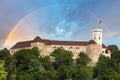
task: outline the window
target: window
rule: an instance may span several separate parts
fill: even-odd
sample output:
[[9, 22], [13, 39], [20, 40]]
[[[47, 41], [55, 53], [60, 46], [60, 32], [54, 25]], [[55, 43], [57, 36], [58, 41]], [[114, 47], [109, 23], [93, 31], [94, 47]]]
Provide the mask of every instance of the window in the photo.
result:
[[74, 48], [76, 49], [76, 52], [79, 52], [79, 47]]
[[57, 49], [56, 45], [55, 47], [54, 45], [53, 49]]
[[10, 52], [13, 53], [12, 49]]
[[71, 51], [73, 51], [73, 48], [71, 47], [68, 49]]
[[104, 51], [101, 52], [104, 53]]
[[101, 39], [99, 36], [99, 41]]
[[62, 49], [64, 49], [64, 46], [59, 47]]
[[52, 47], [55, 48], [56, 48], [56, 46]]
[[76, 49], [76, 52], [79, 52], [79, 49]]
[[94, 37], [94, 40], [96, 40], [96, 37]]
[[99, 33], [99, 35], [99, 41], [101, 38]]

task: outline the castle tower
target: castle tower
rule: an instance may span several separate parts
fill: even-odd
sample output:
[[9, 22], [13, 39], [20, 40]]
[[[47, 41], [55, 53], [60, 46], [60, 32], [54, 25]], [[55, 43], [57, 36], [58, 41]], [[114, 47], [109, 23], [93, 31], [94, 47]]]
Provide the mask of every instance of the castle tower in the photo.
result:
[[86, 46], [86, 52], [91, 60], [89, 64], [87, 65], [94, 66], [95, 66], [97, 62], [102, 51], [102, 29], [93, 29], [92, 32], [92, 38], [94, 42], [97, 42], [95, 44], [91, 44]]
[[102, 29], [93, 29], [92, 32], [92, 38], [98, 45], [102, 45]]

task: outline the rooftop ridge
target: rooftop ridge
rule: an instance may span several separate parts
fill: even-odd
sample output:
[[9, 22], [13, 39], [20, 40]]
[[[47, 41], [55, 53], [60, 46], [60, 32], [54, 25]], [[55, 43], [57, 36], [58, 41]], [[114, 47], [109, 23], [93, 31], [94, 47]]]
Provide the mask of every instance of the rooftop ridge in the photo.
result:
[[[66, 41], [62, 40], [64, 41], [58, 40], [52, 40], [46, 39], [42, 39], [38, 36], [36, 37], [32, 40], [27, 41], [17, 42], [11, 49], [21, 48], [26, 47], [30, 47], [31, 45], [32, 44], [30, 43], [37, 42], [45, 43], [45, 45], [73, 45], [80, 46], [84, 46], [92, 44], [97, 44], [94, 40], [84, 41]], [[103, 47], [105, 47], [104, 44]]]

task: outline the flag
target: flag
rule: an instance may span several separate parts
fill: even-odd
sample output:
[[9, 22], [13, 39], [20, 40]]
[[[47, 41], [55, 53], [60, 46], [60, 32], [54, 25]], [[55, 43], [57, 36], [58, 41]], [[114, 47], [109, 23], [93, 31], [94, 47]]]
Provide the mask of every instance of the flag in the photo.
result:
[[102, 20], [100, 20], [99, 23], [100, 25], [102, 22]]

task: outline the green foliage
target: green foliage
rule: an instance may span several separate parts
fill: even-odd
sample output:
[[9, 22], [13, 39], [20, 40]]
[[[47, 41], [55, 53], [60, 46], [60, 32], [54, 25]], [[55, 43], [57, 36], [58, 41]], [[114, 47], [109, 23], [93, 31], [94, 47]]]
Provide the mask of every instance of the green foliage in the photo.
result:
[[[52, 52], [50, 56], [42, 56], [38, 54], [40, 53], [38, 49], [39, 48], [25, 49], [21, 50], [17, 52], [12, 56], [10, 56], [9, 51], [6, 49], [1, 50], [0, 53], [0, 60], [1, 58], [0, 65], [0, 76], [0, 80], [95, 80], [120, 80], [120, 51], [116, 45], [110, 45], [109, 48], [112, 52], [112, 56], [111, 58], [100, 55], [99, 61], [97, 63], [95, 67], [91, 67], [87, 66], [90, 60], [88, 56], [83, 52], [80, 53], [75, 61], [72, 59], [73, 55], [73, 53], [60, 48], [56, 49]], [[5, 64], [4, 62], [5, 60]]]
[[120, 63], [120, 50], [115, 53], [112, 53], [111, 58], [115, 60], [119, 63]]
[[10, 57], [9, 51], [5, 48], [1, 50], [0, 53], [0, 59], [5, 60]]
[[17, 76], [16, 80], [35, 80], [29, 73], [21, 72], [17, 75]]
[[77, 65], [76, 66], [76, 67], [74, 75], [73, 80], [92, 80], [92, 68], [84, 65], [79, 65], [81, 64]]
[[3, 60], [0, 60], [0, 80], [7, 80], [7, 72], [6, 72], [4, 67], [5, 63]]
[[55, 71], [49, 56], [44, 57], [40, 56], [39, 57], [39, 52], [37, 48], [32, 48], [34, 49], [24, 49], [17, 52], [12, 56], [11, 62], [8, 67], [9, 77], [8, 75], [8, 80], [56, 80], [56, 71]]
[[43, 67], [47, 70], [53, 70], [54, 69], [53, 64], [51, 61], [51, 60], [50, 56], [46, 56], [44, 57], [40, 57], [39, 61], [40, 61]]
[[33, 62], [37, 64], [37, 65], [34, 66], [35, 68], [40, 66], [38, 65], [37, 61], [39, 62], [39, 54], [38, 56], [39, 52], [37, 48], [32, 48], [34, 49], [29, 50], [31, 49], [24, 49], [17, 52], [12, 56], [11, 61], [8, 67], [7, 68], [9, 76], [8, 75], [8, 80], [17, 80], [15, 79], [19, 80], [23, 80], [27, 77], [22, 77], [21, 78], [22, 74], [26, 74], [24, 75], [29, 77], [28, 80], [29, 80], [30, 77], [31, 79], [31, 74], [28, 74], [30, 68], [30, 64], [32, 64], [34, 59], [35, 61]]
[[37, 57], [39, 57], [40, 53], [39, 55], [40, 52], [38, 48], [37, 47], [33, 47], [31, 50], [31, 54], [32, 54]]
[[107, 57], [106, 57], [102, 55], [101, 55], [97, 64], [95, 68], [94, 69], [93, 74], [94, 72], [93, 77], [96, 78], [98, 80], [119, 80], [120, 79], [120, 75], [119, 70], [120, 72], [120, 67], [118, 63], [117, 65], [117, 63], [114, 59]]
[[57, 72], [58, 78], [58, 80], [67, 80], [72, 78], [72, 69], [71, 71], [72, 67], [70, 66], [63, 66], [65, 65], [61, 66], [58, 70], [58, 74]]
[[111, 57], [112, 58], [116, 60], [118, 62], [120, 62], [120, 52], [119, 48], [115, 45], [109, 45], [108, 47], [111, 51], [112, 52]]
[[98, 80], [120, 80], [120, 51], [116, 45], [109, 45], [108, 47], [111, 51], [112, 53], [111, 58], [103, 56], [104, 55], [101, 55], [98, 62], [97, 63], [96, 67], [94, 69], [93, 74], [93, 78], [96, 78]]
[[5, 62], [5, 67], [7, 67], [8, 66], [10, 62], [11, 56], [8, 50], [8, 49], [5, 48], [1, 50], [0, 53], [0, 60], [4, 60]]
[[52, 52], [51, 55], [54, 60], [55, 60], [54, 63], [56, 69], [61, 66], [63, 65], [68, 66], [72, 65], [73, 63], [73, 58], [72, 60], [73, 55], [71, 51], [67, 51], [61, 48], [57, 48], [59, 49], [54, 49], [56, 50]]
[[109, 45], [108, 47], [111, 51], [114, 55], [119, 49], [117, 46], [118, 45]]
[[76, 60], [76, 64], [87, 65], [88, 64], [90, 60], [88, 56], [86, 56], [88, 55], [83, 52], [79, 52], [81, 53], [79, 54], [77, 59]]

